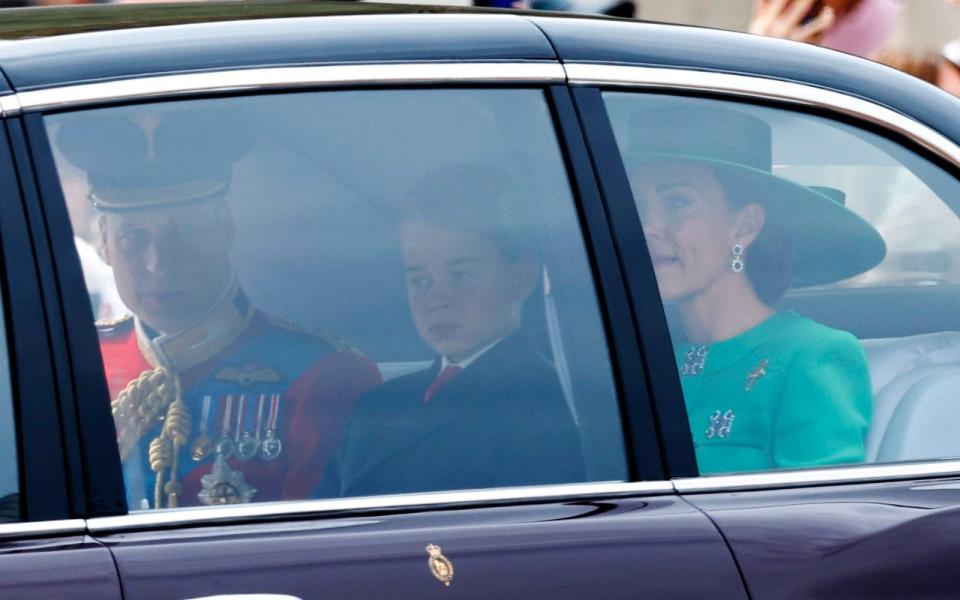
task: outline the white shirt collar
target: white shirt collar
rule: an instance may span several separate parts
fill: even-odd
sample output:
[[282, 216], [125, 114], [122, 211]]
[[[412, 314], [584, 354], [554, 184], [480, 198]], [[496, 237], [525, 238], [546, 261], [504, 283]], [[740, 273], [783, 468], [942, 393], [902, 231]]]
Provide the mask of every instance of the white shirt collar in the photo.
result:
[[458, 366], [465, 369], [506, 337], [506, 335], [496, 340], [492, 343], [482, 348], [478, 351], [463, 360], [455, 362], [450, 360], [444, 355], [441, 359], [441, 371], [448, 366]]

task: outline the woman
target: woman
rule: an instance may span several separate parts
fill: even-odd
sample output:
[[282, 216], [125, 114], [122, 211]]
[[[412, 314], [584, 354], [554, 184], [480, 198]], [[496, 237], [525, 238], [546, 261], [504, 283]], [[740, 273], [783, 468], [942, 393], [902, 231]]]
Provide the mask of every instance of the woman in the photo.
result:
[[763, 120], [734, 110], [681, 106], [643, 111], [633, 131], [640, 134], [627, 153], [632, 185], [663, 301], [675, 305], [683, 331], [675, 351], [701, 473], [765, 470], [862, 461], [871, 408], [870, 381], [864, 354], [855, 337], [790, 312], [778, 312], [773, 305], [791, 284], [820, 284], [849, 277], [876, 265], [885, 255], [885, 244], [872, 227], [835, 200], [819, 192], [771, 174], [771, 130]]

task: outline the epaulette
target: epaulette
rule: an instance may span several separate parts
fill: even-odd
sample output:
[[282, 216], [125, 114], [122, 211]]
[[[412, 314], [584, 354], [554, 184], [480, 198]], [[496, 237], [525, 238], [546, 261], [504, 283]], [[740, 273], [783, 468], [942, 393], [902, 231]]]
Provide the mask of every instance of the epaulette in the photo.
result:
[[128, 314], [124, 316], [116, 319], [104, 319], [96, 321], [95, 325], [98, 333], [102, 337], [109, 337], [128, 332], [133, 328], [134, 322], [134, 318], [132, 314]]
[[338, 352], [351, 352], [362, 356], [362, 354], [357, 348], [351, 345], [338, 336], [329, 335], [323, 332], [313, 331], [306, 328], [296, 323], [275, 315], [267, 314], [267, 320], [268, 324], [279, 328], [309, 336], [320, 340], [330, 345]]

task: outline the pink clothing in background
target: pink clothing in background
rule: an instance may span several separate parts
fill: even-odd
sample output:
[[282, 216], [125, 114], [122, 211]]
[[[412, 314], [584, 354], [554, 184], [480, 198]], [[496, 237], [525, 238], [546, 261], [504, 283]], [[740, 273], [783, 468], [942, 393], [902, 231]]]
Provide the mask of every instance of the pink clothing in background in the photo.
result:
[[826, 33], [822, 46], [866, 57], [882, 49], [895, 29], [901, 8], [901, 0], [862, 0]]

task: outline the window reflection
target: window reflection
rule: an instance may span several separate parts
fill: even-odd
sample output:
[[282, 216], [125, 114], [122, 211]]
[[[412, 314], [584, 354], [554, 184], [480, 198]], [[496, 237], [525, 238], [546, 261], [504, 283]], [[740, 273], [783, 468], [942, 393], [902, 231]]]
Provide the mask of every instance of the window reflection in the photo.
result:
[[[131, 507], [138, 509], [303, 498], [315, 496], [623, 479], [625, 467], [616, 399], [596, 297], [574, 207], [545, 99], [539, 90], [447, 90], [290, 94], [115, 107], [52, 116], [47, 119], [66, 196], [72, 167], [93, 215], [75, 218], [77, 235], [93, 221], [93, 239], [130, 316], [100, 322], [99, 332]], [[430, 475], [395, 486], [396, 473], [385, 469], [363, 488], [325, 484], [343, 465], [331, 462], [356, 422], [368, 422], [377, 440], [356, 451], [364, 462], [402, 456], [407, 449], [382, 443], [408, 435], [410, 445], [422, 442], [407, 413], [356, 409], [358, 398], [413, 379], [433, 378], [443, 368], [443, 358], [464, 368], [446, 390], [424, 404], [422, 389], [414, 404], [450, 417], [442, 444], [435, 435], [417, 470]], [[457, 386], [474, 388], [472, 402], [443, 401]], [[487, 388], [467, 385], [486, 361]], [[467, 477], [456, 456], [468, 457], [475, 477]], [[565, 348], [590, 348], [581, 357]]]

